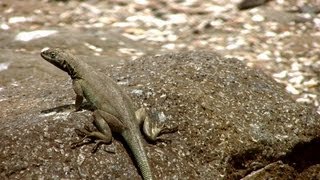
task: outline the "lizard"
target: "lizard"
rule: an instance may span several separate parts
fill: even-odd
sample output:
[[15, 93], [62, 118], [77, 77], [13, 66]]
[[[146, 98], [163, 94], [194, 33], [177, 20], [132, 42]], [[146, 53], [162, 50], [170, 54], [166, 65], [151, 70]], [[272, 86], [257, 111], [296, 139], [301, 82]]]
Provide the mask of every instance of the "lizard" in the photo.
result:
[[73, 144], [74, 147], [85, 143], [82, 142], [86, 138], [90, 138], [97, 139], [96, 143], [92, 151], [95, 151], [101, 143], [112, 144], [112, 131], [121, 135], [131, 151], [144, 180], [152, 180], [153, 176], [151, 170], [143, 144], [142, 139], [142, 135], [140, 131], [140, 126], [146, 138], [150, 141], [156, 141], [159, 135], [166, 131], [167, 128], [163, 126], [157, 128], [156, 121], [150, 118], [144, 108], [136, 109], [132, 100], [118, 84], [105, 74], [98, 72], [93, 68], [70, 53], [69, 51], [58, 48], [44, 48], [40, 54], [42, 58], [60, 69], [68, 73], [72, 80], [72, 85], [76, 95], [75, 102], [75, 107], [76, 111], [81, 109], [81, 105], [84, 99], [84, 98], [95, 107], [93, 114], [93, 123], [98, 131], [92, 131], [87, 128], [82, 130], [78, 129], [75, 129], [84, 135], [84, 138]]

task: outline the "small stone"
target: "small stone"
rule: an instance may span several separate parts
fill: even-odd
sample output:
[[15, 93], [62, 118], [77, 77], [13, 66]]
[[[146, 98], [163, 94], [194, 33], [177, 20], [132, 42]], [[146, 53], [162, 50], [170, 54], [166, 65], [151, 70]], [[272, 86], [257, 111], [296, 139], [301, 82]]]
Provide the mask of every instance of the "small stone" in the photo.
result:
[[296, 95], [300, 94], [300, 91], [299, 91], [294, 87], [290, 84], [289, 83], [286, 87], [287, 92], [288, 92], [292, 94]]
[[131, 91], [132, 94], [139, 95], [139, 96], [143, 95], [143, 90], [135, 89]]
[[302, 84], [305, 86], [309, 88], [315, 87], [319, 85], [319, 81], [314, 78], [312, 79], [308, 80], [310, 81], [306, 81]]
[[261, 15], [258, 14], [254, 15], [251, 19], [253, 20], [251, 21], [257, 22], [261, 22], [265, 20], [265, 18]]
[[271, 60], [270, 55], [271, 54], [270, 51], [266, 51], [261, 53], [257, 56], [257, 58], [258, 60], [267, 61]]
[[49, 36], [57, 33], [59, 31], [53, 30], [34, 30], [36, 31], [25, 32], [21, 32], [16, 35], [15, 38], [16, 41], [30, 41], [34, 39], [37, 39]]
[[0, 28], [3, 30], [7, 30], [11, 28], [5, 23], [2, 23], [0, 26]]
[[284, 71], [282, 71], [278, 73], [273, 74], [273, 77], [276, 78], [282, 79], [286, 77], [288, 73], [285, 69]]

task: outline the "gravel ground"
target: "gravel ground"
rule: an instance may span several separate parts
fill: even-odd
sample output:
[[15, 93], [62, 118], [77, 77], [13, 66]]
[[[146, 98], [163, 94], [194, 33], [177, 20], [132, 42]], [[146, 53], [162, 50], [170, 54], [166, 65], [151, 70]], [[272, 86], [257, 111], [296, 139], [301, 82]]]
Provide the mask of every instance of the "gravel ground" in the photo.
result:
[[[320, 46], [320, 16], [317, 9], [320, 5], [320, 0], [287, 0], [289, 1], [279, 0], [270, 1], [262, 6], [243, 11], [237, 9], [238, 0], [228, 0], [224, 1], [212, 0], [133, 0], [129, 1], [117, 0], [101, 1], [97, 0], [79, 1], [55, 1], [43, 0], [17, 1], [5, 0], [0, 2], [0, 31], [10, 34], [24, 31], [29, 32], [37, 30], [49, 30], [57, 28], [65, 28], [90, 29], [94, 31], [113, 30], [119, 32], [127, 38], [157, 47], [153, 53], [160, 54], [170, 51], [191, 50], [205, 50], [216, 51], [227, 57], [235, 57], [244, 61], [248, 65], [260, 69], [273, 77], [279, 82], [284, 84], [288, 92], [294, 95], [298, 102], [312, 104], [320, 113], [319, 103], [320, 85], [319, 80], [320, 70], [320, 55], [318, 50]], [[143, 55], [142, 52], [129, 48], [121, 48], [117, 53], [129, 54], [132, 59]], [[85, 44], [96, 55], [103, 55], [105, 50], [92, 44]]]

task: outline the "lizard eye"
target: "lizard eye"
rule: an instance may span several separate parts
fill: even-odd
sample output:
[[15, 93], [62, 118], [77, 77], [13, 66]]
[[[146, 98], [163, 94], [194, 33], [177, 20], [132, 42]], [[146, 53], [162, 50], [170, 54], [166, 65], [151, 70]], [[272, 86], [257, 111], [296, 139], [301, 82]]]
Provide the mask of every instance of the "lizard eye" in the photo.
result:
[[51, 54], [50, 52], [50, 56], [52, 59], [56, 58], [56, 54], [52, 52]]

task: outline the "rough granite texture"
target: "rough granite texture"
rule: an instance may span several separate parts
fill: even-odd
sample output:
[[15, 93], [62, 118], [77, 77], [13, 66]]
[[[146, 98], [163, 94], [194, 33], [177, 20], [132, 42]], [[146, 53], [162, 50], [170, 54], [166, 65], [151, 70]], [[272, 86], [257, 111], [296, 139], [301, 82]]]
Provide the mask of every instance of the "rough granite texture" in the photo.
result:
[[[85, 60], [90, 64], [109, 75], [126, 89], [138, 106], [145, 106], [162, 121], [166, 121], [169, 126], [179, 125], [179, 132], [163, 135], [168, 141], [145, 145], [151, 166], [156, 179], [237, 179], [259, 173], [263, 177], [263, 171], [271, 171], [275, 178], [288, 177], [304, 179], [304, 177], [319, 178], [320, 150], [320, 117], [313, 109], [296, 103], [285, 91], [283, 87], [261, 72], [247, 67], [237, 59], [225, 59], [213, 53], [197, 52], [189, 52], [155, 56], [147, 56], [127, 63], [107, 66], [99, 66], [100, 61]], [[70, 149], [70, 144], [78, 138], [73, 130], [86, 124], [91, 125], [91, 111], [72, 112], [72, 105], [74, 96], [68, 76], [36, 56], [21, 54], [21, 58], [13, 60], [8, 70], [0, 72], [2, 86], [0, 103], [1, 107], [0, 128], [0, 175], [1, 179], [49, 178], [90, 179], [140, 179], [137, 169], [122, 143], [117, 137], [110, 146], [105, 146], [101, 149], [115, 148], [115, 155], [101, 150], [94, 154], [90, 153], [92, 144], [76, 149]]]

